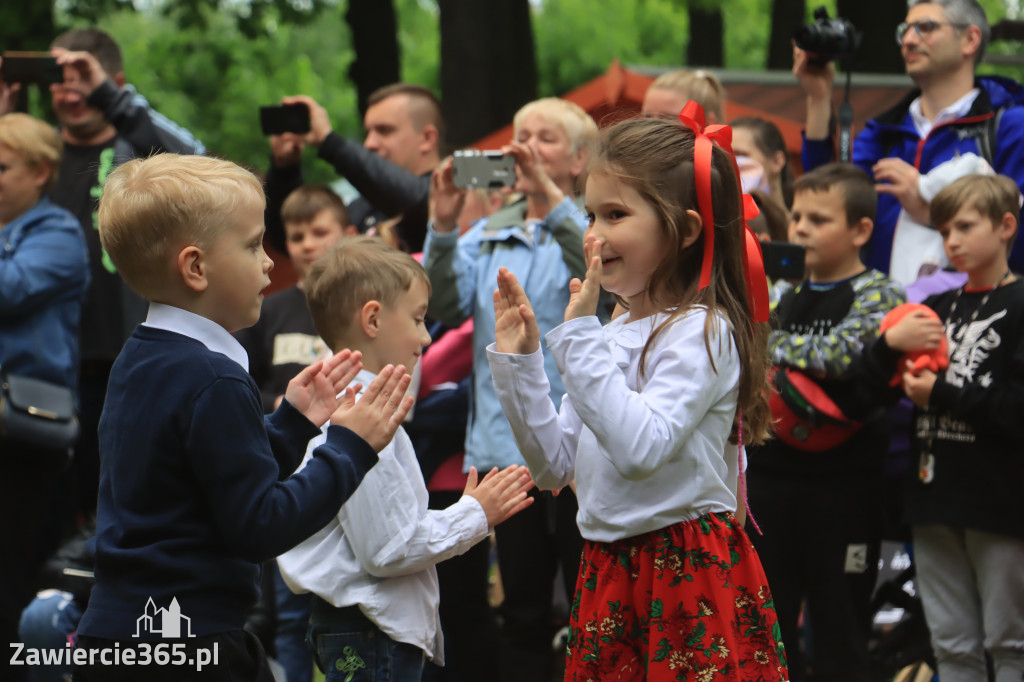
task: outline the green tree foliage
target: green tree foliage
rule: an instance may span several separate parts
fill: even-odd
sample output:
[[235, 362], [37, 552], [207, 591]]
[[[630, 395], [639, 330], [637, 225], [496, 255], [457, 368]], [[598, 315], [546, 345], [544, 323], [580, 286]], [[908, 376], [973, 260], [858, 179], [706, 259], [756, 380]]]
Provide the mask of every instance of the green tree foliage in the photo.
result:
[[671, 0], [644, 0], [625, 2], [594, 2], [590, 0], [545, 0], [536, 5], [533, 21], [536, 41], [539, 82], [539, 94], [543, 96], [560, 95], [603, 73], [615, 57], [625, 64], [678, 65], [685, 50], [689, 24], [686, 12]]
[[193, 131], [206, 145], [211, 152], [257, 168], [265, 168], [270, 149], [259, 131], [258, 106], [278, 103], [282, 95], [307, 94], [320, 101], [332, 114], [335, 126], [352, 135], [359, 127], [353, 88], [346, 86], [346, 69], [352, 57], [340, 19], [304, 25], [268, 23], [266, 35], [247, 38], [231, 18], [204, 9], [204, 27], [178, 28], [174, 18], [153, 13], [118, 12], [98, 24], [118, 41], [124, 54], [126, 78], [162, 113]]
[[435, 0], [395, 0], [399, 24], [399, 45], [402, 58], [402, 81], [426, 86], [436, 93], [440, 93], [440, 74], [439, 63], [440, 47], [439, 10]]
[[[260, 28], [243, 30], [237, 16], [200, 6], [184, 26], [179, 15], [172, 12], [118, 10], [103, 17], [94, 25], [111, 34], [122, 46], [127, 80], [146, 96], [157, 110], [192, 131], [214, 153], [262, 170], [268, 163], [269, 147], [259, 128], [258, 107], [276, 103], [285, 95], [306, 94], [323, 104], [331, 114], [333, 126], [343, 135], [361, 138], [362, 130], [355, 89], [349, 81], [348, 68], [354, 57], [348, 28], [343, 19], [343, 7], [325, 8], [316, 22], [286, 22], [269, 7], [263, 13]], [[400, 11], [400, 43], [403, 55], [403, 79], [437, 89], [437, 12], [413, 0], [402, 0], [397, 4]], [[335, 180], [334, 172], [326, 164], [309, 162], [310, 180], [323, 181]], [[71, 20], [73, 26], [92, 25], [87, 21]]]
[[771, 12], [773, 0], [727, 0], [723, 4], [725, 43], [725, 65], [729, 68], [752, 70], [765, 68], [767, 58]]

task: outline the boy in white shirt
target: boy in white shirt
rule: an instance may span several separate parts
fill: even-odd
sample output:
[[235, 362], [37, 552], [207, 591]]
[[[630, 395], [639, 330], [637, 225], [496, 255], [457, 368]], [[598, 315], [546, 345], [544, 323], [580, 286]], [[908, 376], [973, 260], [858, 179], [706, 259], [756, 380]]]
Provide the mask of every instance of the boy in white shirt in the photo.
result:
[[[427, 510], [427, 491], [412, 444], [402, 428], [380, 455], [379, 463], [329, 525], [278, 559], [283, 578], [294, 591], [314, 593], [309, 638], [318, 665], [328, 678], [352, 681], [386, 679], [418, 682], [427, 656], [443, 666], [443, 641], [438, 613], [439, 596], [435, 564], [465, 551], [488, 535], [492, 527], [531, 504], [527, 491], [533, 486], [526, 467], [516, 466], [491, 471], [478, 483], [475, 469], [471, 469], [463, 499], [445, 510]], [[362, 352], [363, 370], [355, 380], [367, 385], [386, 365], [403, 365], [412, 370], [430, 339], [424, 323], [431, 285], [424, 269], [408, 255], [369, 237], [344, 238], [335, 250], [315, 262], [303, 285], [318, 333], [331, 348], [351, 348]], [[310, 453], [320, 440], [310, 442]]]

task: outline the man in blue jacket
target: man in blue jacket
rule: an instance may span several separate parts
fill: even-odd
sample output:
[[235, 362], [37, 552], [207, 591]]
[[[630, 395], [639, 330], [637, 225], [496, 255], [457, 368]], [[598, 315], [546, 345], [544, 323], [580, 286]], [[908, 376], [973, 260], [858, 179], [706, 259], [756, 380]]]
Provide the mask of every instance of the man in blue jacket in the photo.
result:
[[[873, 176], [879, 196], [878, 220], [864, 256], [865, 264], [886, 273], [890, 271], [894, 235], [901, 210], [918, 224], [929, 225], [929, 203], [920, 194], [918, 179], [941, 163], [970, 152], [986, 160], [997, 172], [1013, 178], [1020, 187], [1024, 181], [1024, 89], [1018, 82], [1003, 77], [976, 77], [975, 70], [989, 42], [990, 28], [985, 13], [976, 0], [911, 0], [905, 22], [897, 27], [896, 35], [906, 67], [917, 88], [892, 109], [869, 121], [853, 142], [852, 161]], [[807, 116], [802, 153], [803, 166], [807, 171], [832, 160], [831, 119], [831, 93], [835, 72], [833, 64], [818, 67], [809, 62], [807, 53], [795, 46], [793, 71], [807, 95]], [[1024, 240], [1017, 240], [1009, 262], [1013, 270], [1024, 270]]]

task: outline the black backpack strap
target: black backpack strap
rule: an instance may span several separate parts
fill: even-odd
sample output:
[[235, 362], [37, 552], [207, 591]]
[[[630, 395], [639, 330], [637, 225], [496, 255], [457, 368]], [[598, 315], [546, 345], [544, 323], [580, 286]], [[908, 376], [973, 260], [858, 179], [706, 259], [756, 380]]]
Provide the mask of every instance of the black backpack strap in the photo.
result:
[[996, 109], [993, 116], [988, 119], [982, 129], [982, 134], [976, 138], [980, 155], [995, 169], [994, 155], [998, 137], [998, 130], [1003, 115], [1005, 112], [1006, 106]]

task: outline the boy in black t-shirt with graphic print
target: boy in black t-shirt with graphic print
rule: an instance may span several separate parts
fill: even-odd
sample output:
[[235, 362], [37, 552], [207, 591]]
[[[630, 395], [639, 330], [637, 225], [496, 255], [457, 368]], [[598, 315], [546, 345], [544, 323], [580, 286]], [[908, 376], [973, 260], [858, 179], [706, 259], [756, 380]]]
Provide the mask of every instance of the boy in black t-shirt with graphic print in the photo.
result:
[[[1008, 268], [1008, 256], [1018, 230], [1021, 194], [1015, 182], [1006, 176], [970, 175], [953, 182], [934, 198], [930, 207], [932, 223], [942, 236], [945, 253], [955, 268], [969, 276], [965, 286], [929, 297], [923, 302], [937, 313], [938, 319], [920, 313], [908, 315], [885, 332], [863, 357], [872, 383], [881, 388], [896, 371], [903, 369], [901, 389], [915, 405], [912, 451], [915, 456], [905, 509], [912, 531], [917, 579], [941, 679], [986, 679], [986, 651], [991, 656], [995, 680], [1020, 680], [1024, 674], [1024, 571], [1024, 507], [1020, 503], [1024, 461], [1020, 448], [1021, 423], [1024, 418], [1024, 283]], [[900, 358], [908, 351], [937, 349], [944, 335], [949, 351], [949, 366], [940, 375], [926, 369], [915, 371]]]

